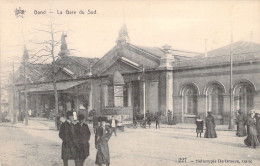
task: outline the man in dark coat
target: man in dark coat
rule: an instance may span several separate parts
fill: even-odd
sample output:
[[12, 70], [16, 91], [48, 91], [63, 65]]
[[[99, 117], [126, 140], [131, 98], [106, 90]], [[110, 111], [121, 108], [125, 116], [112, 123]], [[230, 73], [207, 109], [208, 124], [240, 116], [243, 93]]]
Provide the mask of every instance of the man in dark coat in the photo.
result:
[[89, 156], [89, 142], [91, 134], [88, 126], [86, 122], [85, 124], [85, 116], [83, 114], [79, 114], [78, 117], [78, 121], [79, 121], [75, 126], [76, 139], [77, 151], [76, 162], [76, 166], [83, 166], [84, 164], [85, 159]]
[[57, 125], [57, 130], [61, 129], [60, 128], [60, 116], [61, 115], [57, 114], [55, 119], [56, 127]]
[[75, 141], [75, 128], [73, 116], [73, 112], [69, 111], [67, 113], [67, 120], [63, 123], [62, 123], [60, 127], [59, 136], [62, 140], [62, 153], [61, 157], [63, 160], [64, 166], [68, 166], [68, 160], [71, 159], [75, 160], [77, 152]]
[[95, 163], [100, 166], [103, 164], [107, 164], [105, 165], [108, 166], [110, 165], [110, 156], [109, 152], [108, 141], [110, 138], [112, 134], [111, 133], [111, 129], [110, 131], [109, 127], [105, 126], [106, 122], [104, 119], [102, 120], [101, 117], [99, 121], [102, 121], [101, 124], [101, 126], [97, 127], [95, 137], [95, 146], [97, 150], [96, 159]]
[[168, 125], [172, 124], [171, 123], [172, 113], [169, 109], [167, 115], [168, 121]]
[[157, 126], [160, 130], [160, 122], [161, 116], [161, 112], [157, 112], [155, 115], [156, 127], [157, 130]]
[[152, 114], [151, 115], [148, 109], [145, 116], [146, 116], [146, 123], [148, 124], [149, 128], [150, 128], [152, 117], [151, 118]]
[[208, 116], [206, 118], [206, 129], [205, 133], [204, 138], [216, 138], [217, 136], [215, 129], [216, 125], [215, 126], [214, 118], [211, 113], [212, 112], [208, 112]]
[[198, 114], [196, 121], [196, 125], [197, 129], [196, 127], [197, 138], [199, 134], [201, 139], [201, 133], [203, 133], [203, 129], [204, 123], [200, 116]]

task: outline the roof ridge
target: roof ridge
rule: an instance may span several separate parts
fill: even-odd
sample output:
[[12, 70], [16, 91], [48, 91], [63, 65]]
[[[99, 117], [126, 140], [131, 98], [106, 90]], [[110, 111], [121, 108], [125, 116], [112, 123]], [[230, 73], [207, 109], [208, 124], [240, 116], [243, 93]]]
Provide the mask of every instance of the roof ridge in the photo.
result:
[[82, 64], [76, 60], [70, 57], [71, 56], [65, 56], [68, 58], [77, 63], [86, 70], [88, 70], [88, 68], [87, 68]]
[[191, 53], [202, 54], [199, 52], [189, 51], [185, 50], [177, 49], [169, 49], [173, 51], [178, 51], [187, 53]]
[[[233, 46], [239, 43], [245, 43], [258, 45], [260, 48], [260, 43], [251, 42], [243, 40], [241, 40], [239, 41], [233, 42], [232, 45]], [[231, 44], [229, 42], [229, 44], [222, 46], [219, 47], [208, 51], [208, 53], [213, 52], [211, 51], [216, 51], [216, 50], [225, 48], [230, 47]]]
[[[129, 46], [140, 51], [145, 53], [156, 59], [160, 59], [160, 58], [153, 54], [135, 45], [129, 43]], [[158, 48], [159, 48], [159, 47], [158, 46]]]

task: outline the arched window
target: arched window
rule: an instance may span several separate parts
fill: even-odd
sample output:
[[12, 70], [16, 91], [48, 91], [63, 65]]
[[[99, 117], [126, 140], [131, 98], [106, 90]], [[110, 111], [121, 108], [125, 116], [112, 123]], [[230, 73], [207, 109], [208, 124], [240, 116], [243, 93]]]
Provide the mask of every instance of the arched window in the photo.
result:
[[208, 111], [212, 112], [215, 115], [221, 115], [223, 112], [224, 102], [223, 98], [224, 90], [220, 85], [213, 83], [215, 84], [210, 85], [207, 92], [208, 102]]
[[189, 85], [185, 87], [183, 93], [184, 110], [185, 114], [188, 114], [197, 115], [197, 98], [198, 92], [196, 88], [192, 85]]
[[234, 98], [235, 104], [235, 109], [239, 109], [246, 113], [250, 110], [254, 108], [254, 95], [255, 91], [253, 86], [251, 84], [244, 82], [236, 85], [234, 91], [235, 89], [235, 94]]

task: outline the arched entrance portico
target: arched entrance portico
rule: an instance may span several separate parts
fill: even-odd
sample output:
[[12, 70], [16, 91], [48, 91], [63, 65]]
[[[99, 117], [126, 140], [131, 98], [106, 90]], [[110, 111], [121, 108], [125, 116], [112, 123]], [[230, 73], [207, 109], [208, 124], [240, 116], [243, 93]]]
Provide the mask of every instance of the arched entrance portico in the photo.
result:
[[243, 111], [243, 112], [247, 114], [248, 112], [249, 111], [254, 108], [254, 103], [255, 87], [251, 81], [246, 80], [244, 81], [237, 82], [234, 86], [234, 92], [233, 90], [234, 97], [234, 108], [235, 110], [239, 110], [239, 109]]
[[217, 82], [212, 82], [211, 84], [210, 82], [206, 89], [207, 103], [207, 111], [214, 113], [212, 114], [215, 115], [222, 115], [224, 106], [224, 102], [223, 97], [225, 93], [225, 89], [223, 85], [221, 83]]
[[212, 112], [212, 114], [219, 122], [217, 123], [223, 124], [224, 108], [224, 98], [225, 90], [224, 86], [220, 83], [216, 81], [212, 82], [210, 82], [207, 86], [205, 90], [206, 98], [206, 113], [205, 113], [207, 116], [207, 112]]
[[193, 83], [188, 83], [190, 84], [186, 84], [181, 88], [182, 102], [182, 123], [184, 123], [184, 117], [189, 118], [195, 118], [197, 116], [198, 112], [198, 100], [199, 90], [197, 86]]

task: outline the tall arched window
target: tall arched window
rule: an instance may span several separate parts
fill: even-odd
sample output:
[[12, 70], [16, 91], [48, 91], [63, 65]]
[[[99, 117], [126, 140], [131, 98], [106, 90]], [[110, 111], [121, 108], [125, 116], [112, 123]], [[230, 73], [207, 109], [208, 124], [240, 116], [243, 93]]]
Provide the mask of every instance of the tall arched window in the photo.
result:
[[212, 112], [215, 115], [221, 115], [223, 112], [224, 101], [223, 98], [224, 90], [220, 85], [213, 83], [215, 84], [210, 85], [207, 92], [208, 98], [208, 111]]
[[198, 92], [196, 88], [192, 85], [189, 85], [185, 87], [183, 93], [184, 110], [185, 114], [188, 114], [197, 115], [197, 98]]
[[251, 84], [244, 82], [242, 83], [240, 83], [235, 86], [235, 94], [234, 98], [235, 102], [235, 109], [239, 109], [246, 113], [250, 110], [254, 108], [254, 95], [255, 91], [253, 86]]

